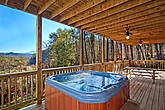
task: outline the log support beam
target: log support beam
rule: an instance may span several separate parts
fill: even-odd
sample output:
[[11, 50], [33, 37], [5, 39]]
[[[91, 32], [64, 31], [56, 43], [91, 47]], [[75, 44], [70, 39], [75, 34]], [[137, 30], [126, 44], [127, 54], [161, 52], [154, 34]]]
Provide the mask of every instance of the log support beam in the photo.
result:
[[125, 50], [124, 52], [125, 48], [124, 50], [124, 44], [122, 42], [122, 61], [124, 61], [125, 55]]
[[129, 66], [131, 65], [131, 61], [132, 57], [131, 56], [131, 52], [130, 45], [128, 45], [128, 54]]
[[32, 1], [33, 0], [25, 0], [24, 5], [24, 7], [23, 11], [27, 11], [26, 10]]
[[43, 6], [39, 9], [38, 14], [42, 14], [43, 12], [49, 8], [49, 6], [50, 6], [57, 0], [49, 0], [43, 5], [45, 6]]
[[101, 53], [102, 57], [102, 71], [105, 72], [105, 37], [103, 35], [102, 40], [102, 55]]
[[84, 31], [82, 30], [80, 30], [80, 63], [81, 69], [83, 69], [84, 61]]
[[8, 0], [5, 0], [5, 5], [9, 4], [8, 3]]
[[37, 77], [36, 93], [37, 95], [37, 104], [41, 104], [42, 102], [42, 17], [41, 15], [37, 15], [36, 26], [36, 63]]
[[116, 55], [117, 50], [116, 49], [116, 41], [114, 41], [114, 61], [116, 61], [117, 60]]

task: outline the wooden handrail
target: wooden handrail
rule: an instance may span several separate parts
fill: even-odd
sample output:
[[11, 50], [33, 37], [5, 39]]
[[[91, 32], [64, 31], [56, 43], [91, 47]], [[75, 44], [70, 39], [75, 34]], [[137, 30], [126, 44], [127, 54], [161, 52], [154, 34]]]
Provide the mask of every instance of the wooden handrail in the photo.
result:
[[1, 98], [1, 102], [0, 109], [10, 109], [18, 107], [18, 105], [21, 105], [30, 103], [31, 101], [28, 100], [37, 100], [36, 93], [32, 95], [30, 90], [33, 90], [31, 89], [36, 88], [36, 82], [33, 82], [34, 84], [29, 83], [31, 79], [36, 81], [36, 77], [37, 71], [29, 71], [27, 72], [10, 73], [4, 74], [0, 74], [0, 80], [1, 84], [0, 86], [2, 89], [2, 91], [0, 91]]
[[155, 68], [159, 70], [165, 70], [165, 60], [132, 60], [131, 62], [131, 66], [145, 67], [151, 68]]
[[[36, 78], [37, 72], [35, 69], [34, 71], [22, 72], [14, 73], [0, 74], [1, 87], [3, 88], [1, 94], [0, 93], [2, 99], [0, 100], [7, 100], [7, 102], [3, 101], [1, 103], [0, 109], [4, 109], [8, 108], [9, 109], [17, 107], [20, 105], [21, 107], [23, 104], [27, 104], [31, 101], [29, 100], [37, 100], [36, 92]], [[103, 71], [103, 66], [104, 66], [106, 71], [112, 71], [115, 61], [109, 61], [109, 62], [101, 63], [90, 64], [86, 64], [82, 66], [79, 65], [75, 66], [64, 67], [56, 68], [42, 69], [42, 80], [41, 78], [42, 84], [41, 86], [42, 90], [42, 96], [44, 99], [45, 93], [45, 86], [44, 82], [48, 76], [53, 75], [59, 74], [63, 74], [69, 72], [79, 71], [81, 69], [86, 70], [90, 70]], [[120, 65], [120, 64], [124, 63], [124, 65], [128, 65], [129, 64], [129, 60], [125, 61], [119, 60], [121, 61], [116, 61], [116, 64]], [[8, 92], [7, 96], [3, 96], [6, 91]], [[11, 96], [13, 97], [15, 98], [11, 98]], [[13, 89], [14, 86], [14, 91]], [[5, 88], [6, 87], [8, 88]]]
[[36, 74], [37, 71], [34, 70], [34, 71], [20, 72], [15, 73], [17, 72], [13, 73], [0, 74], [0, 79], [3, 78], [14, 77], [18, 77], [28, 75], [32, 75]]

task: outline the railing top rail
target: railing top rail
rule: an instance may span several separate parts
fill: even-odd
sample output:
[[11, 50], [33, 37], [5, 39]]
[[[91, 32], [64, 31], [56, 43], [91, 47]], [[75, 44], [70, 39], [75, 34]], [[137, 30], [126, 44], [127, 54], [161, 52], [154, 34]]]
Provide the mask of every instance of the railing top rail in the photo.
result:
[[43, 72], [56, 70], [61, 70], [68, 69], [77, 68], [81, 66], [79, 65], [75, 66], [63, 67], [54, 68], [42, 69]]
[[131, 60], [134, 61], [142, 61], [140, 62], [144, 61], [148, 61], [159, 62], [165, 62], [165, 60]]
[[8, 73], [4, 74], [0, 74], [0, 78], [14, 77], [16, 77], [28, 75], [36, 74], [38, 72], [35, 70], [32, 71], [22, 72]]
[[89, 66], [98, 65], [102, 65], [102, 63], [95, 63], [93, 64], [84, 64], [84, 66]]

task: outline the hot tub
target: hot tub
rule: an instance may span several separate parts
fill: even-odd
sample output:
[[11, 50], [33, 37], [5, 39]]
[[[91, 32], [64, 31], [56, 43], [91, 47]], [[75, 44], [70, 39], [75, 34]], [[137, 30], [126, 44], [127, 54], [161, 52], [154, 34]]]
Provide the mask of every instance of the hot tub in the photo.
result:
[[51, 110], [118, 110], [122, 107], [129, 97], [129, 82], [128, 78], [123, 75], [119, 74], [100, 72], [88, 70], [87, 70], [85, 71], [74, 72], [58, 75], [50, 76], [46, 79], [45, 84], [46, 89], [45, 90], [45, 103], [46, 109]]

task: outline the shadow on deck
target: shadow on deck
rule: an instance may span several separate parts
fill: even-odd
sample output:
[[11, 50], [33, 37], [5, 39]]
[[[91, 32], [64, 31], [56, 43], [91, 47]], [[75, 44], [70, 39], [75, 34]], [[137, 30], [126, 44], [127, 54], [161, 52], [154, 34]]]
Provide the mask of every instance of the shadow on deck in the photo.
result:
[[[140, 110], [165, 110], [165, 77], [163, 75], [165, 75], [165, 73], [164, 73], [160, 76], [162, 77], [158, 76], [156, 79], [154, 83], [153, 82], [152, 78], [141, 76], [135, 76], [131, 78], [130, 83], [130, 97], [131, 99], [140, 103]], [[45, 110], [45, 102], [43, 102], [42, 105], [35, 105], [35, 104], [22, 109], [23, 110]]]

